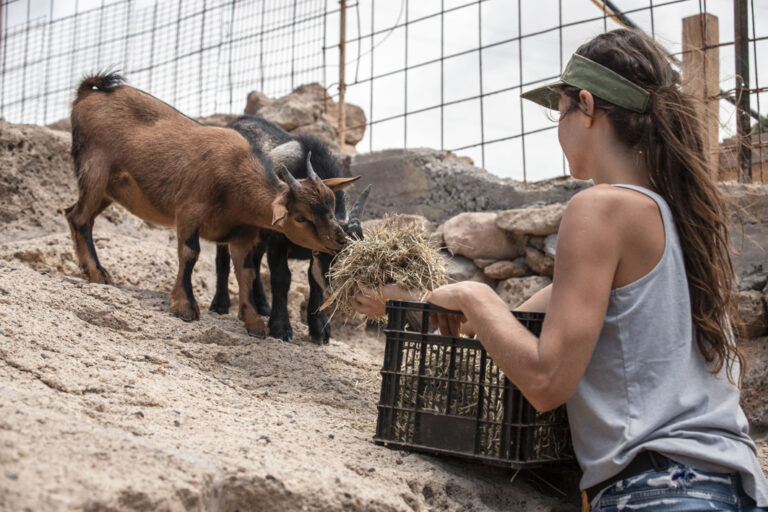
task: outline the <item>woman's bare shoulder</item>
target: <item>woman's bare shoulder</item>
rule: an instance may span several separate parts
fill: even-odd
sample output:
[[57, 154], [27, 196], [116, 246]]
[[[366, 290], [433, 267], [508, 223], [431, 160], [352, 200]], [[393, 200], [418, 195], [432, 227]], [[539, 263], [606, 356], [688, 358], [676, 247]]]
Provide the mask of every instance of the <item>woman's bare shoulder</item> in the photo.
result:
[[599, 184], [580, 191], [571, 198], [566, 208], [566, 215], [595, 215], [617, 222], [628, 219], [632, 219], [645, 210], [656, 207], [654, 200], [647, 196], [630, 189], [604, 184]]

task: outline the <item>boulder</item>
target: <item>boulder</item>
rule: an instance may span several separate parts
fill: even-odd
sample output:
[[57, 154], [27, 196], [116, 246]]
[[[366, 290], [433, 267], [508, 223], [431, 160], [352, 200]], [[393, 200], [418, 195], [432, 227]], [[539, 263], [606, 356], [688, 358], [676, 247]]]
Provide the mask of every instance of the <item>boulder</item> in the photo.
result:
[[514, 234], [525, 234], [545, 236], [557, 232], [565, 208], [565, 204], [553, 204], [539, 208], [516, 209], [504, 211], [499, 213], [496, 223], [499, 228]]
[[488, 266], [499, 261], [499, 260], [492, 258], [478, 258], [474, 260], [473, 260], [476, 266], [481, 269], [485, 269]]
[[308, 101], [300, 95], [289, 94], [290, 95], [277, 99], [269, 105], [260, 109], [258, 113], [267, 119], [277, 124], [286, 131], [291, 131], [301, 126], [313, 124], [322, 116], [322, 108], [319, 104]]
[[554, 258], [543, 252], [531, 246], [527, 246], [525, 249], [525, 261], [528, 267], [534, 272], [541, 275], [552, 276], [554, 268]]
[[563, 177], [536, 183], [523, 183], [495, 176], [473, 165], [450, 152], [423, 148], [393, 149], [355, 155], [352, 159], [351, 175], [361, 175], [359, 183], [362, 188], [372, 183], [374, 191], [368, 201], [366, 209], [372, 217], [381, 217], [387, 213], [411, 213], [423, 215], [438, 224], [463, 212], [495, 211], [567, 202], [573, 194], [589, 186], [588, 182]]
[[496, 288], [496, 292], [508, 306], [510, 309], [514, 309], [541, 289], [552, 283], [551, 278], [544, 276], [530, 276], [526, 277], [512, 278], [499, 282]]
[[447, 252], [443, 251], [442, 253], [445, 257], [447, 261], [447, 265], [446, 269], [450, 282], [456, 282], [472, 280], [477, 276], [479, 270], [470, 259], [460, 256], [450, 256]]
[[739, 313], [742, 320], [741, 335], [747, 338], [753, 338], [768, 335], [768, 314], [766, 310], [766, 298], [761, 292], [752, 290], [738, 292], [738, 303]]
[[556, 253], [557, 237], [557, 233], [554, 233], [547, 236], [544, 241], [544, 252], [548, 255], [554, 258]]
[[529, 236], [527, 239], [527, 243], [532, 246], [539, 250], [544, 251], [545, 247], [545, 241], [546, 237], [540, 236]]
[[441, 224], [431, 233], [429, 237], [429, 241], [433, 246], [441, 248], [445, 248], [445, 243], [443, 229], [443, 225]]
[[[363, 110], [359, 106], [347, 103], [344, 104], [345, 121], [345, 130], [344, 143], [350, 145], [356, 145], [364, 136], [366, 125], [366, 118]], [[323, 121], [337, 129], [339, 122], [339, 107], [337, 102], [330, 102], [323, 116]]]
[[263, 108], [272, 104], [275, 101], [259, 91], [253, 91], [248, 94], [247, 99], [247, 103], [243, 113], [247, 114], [252, 115], [257, 113]]
[[338, 135], [336, 129], [322, 121], [316, 121], [314, 123], [297, 127], [292, 131], [292, 135], [305, 134], [315, 137], [328, 146], [329, 150], [335, 153], [341, 152], [338, 143]]
[[754, 339], [739, 339], [739, 347], [746, 358], [746, 366], [741, 393], [741, 403], [752, 429], [760, 431], [768, 428], [768, 402], [765, 398], [768, 393], [768, 336]]
[[504, 260], [493, 263], [487, 266], [483, 270], [485, 275], [491, 279], [502, 280], [508, 279], [514, 277], [521, 277], [527, 275], [528, 271], [523, 258], [518, 258], [513, 261]]
[[523, 253], [523, 239], [519, 237], [510, 237], [503, 231], [497, 228], [495, 222], [496, 214], [492, 212], [469, 212], [460, 214], [446, 222], [443, 227], [443, 231], [446, 247], [453, 254], [459, 254], [471, 259], [484, 258], [506, 259], [510, 261]]

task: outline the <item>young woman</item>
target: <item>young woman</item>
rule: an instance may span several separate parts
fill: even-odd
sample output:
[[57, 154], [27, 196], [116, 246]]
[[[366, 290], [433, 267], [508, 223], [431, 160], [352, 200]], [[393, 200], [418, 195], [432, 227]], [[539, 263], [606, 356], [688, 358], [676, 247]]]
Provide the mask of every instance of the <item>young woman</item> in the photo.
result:
[[[632, 510], [715, 510], [752, 511], [768, 506], [768, 483], [763, 475], [739, 400], [739, 383], [743, 358], [735, 344], [729, 318], [735, 318], [734, 276], [727, 232], [727, 203], [710, 174], [704, 159], [702, 139], [693, 104], [681, 91], [680, 78], [664, 52], [649, 38], [635, 31], [617, 30], [600, 35], [578, 49], [558, 82], [528, 92], [522, 96], [559, 112], [558, 137], [574, 178], [593, 180], [596, 185], [572, 197], [560, 225], [553, 283], [527, 302], [522, 309], [547, 311], [541, 335], [538, 339], [517, 322], [494, 291], [481, 283], [463, 282], [437, 288], [426, 298], [429, 302], [464, 314], [435, 316], [442, 333], [458, 334], [462, 321], [467, 320], [496, 363], [537, 409], [545, 412], [566, 402], [576, 455], [583, 470], [581, 483], [586, 505], [597, 511]], [[378, 314], [382, 305], [367, 289], [355, 296], [354, 306], [364, 314]], [[385, 298], [403, 298], [403, 290], [385, 289]]]

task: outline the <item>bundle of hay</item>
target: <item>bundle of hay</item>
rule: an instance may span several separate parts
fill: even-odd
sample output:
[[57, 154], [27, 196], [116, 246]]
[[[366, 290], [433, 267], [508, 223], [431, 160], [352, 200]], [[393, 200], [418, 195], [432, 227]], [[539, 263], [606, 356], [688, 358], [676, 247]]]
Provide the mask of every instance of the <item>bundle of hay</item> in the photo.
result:
[[358, 291], [358, 283], [378, 291], [380, 298], [382, 288], [389, 284], [397, 284], [420, 295], [448, 282], [445, 261], [440, 255], [437, 247], [429, 243], [423, 231], [413, 221], [405, 221], [397, 216], [387, 216], [360, 240], [350, 240], [335, 258], [329, 273], [334, 291], [321, 308], [329, 310], [331, 317], [340, 311], [347, 319], [355, 315], [355, 311], [350, 305], [350, 300]]

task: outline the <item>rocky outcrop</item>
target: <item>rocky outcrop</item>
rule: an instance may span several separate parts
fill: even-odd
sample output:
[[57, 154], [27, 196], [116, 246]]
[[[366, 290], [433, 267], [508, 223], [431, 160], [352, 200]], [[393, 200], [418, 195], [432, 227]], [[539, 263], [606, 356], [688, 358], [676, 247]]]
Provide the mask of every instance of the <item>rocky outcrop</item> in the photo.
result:
[[405, 213], [422, 215], [430, 220], [439, 224], [463, 212], [496, 212], [504, 210], [542, 206], [557, 203], [564, 204], [577, 192], [587, 187], [589, 183], [567, 178], [558, 178], [542, 182], [528, 184], [496, 177], [449, 152], [429, 149], [391, 150], [356, 155], [352, 158], [350, 174], [362, 176], [356, 186], [360, 191], [369, 184], [374, 185], [366, 207], [368, 217], [379, 218], [386, 214]]
[[289, 94], [280, 98], [272, 99], [257, 91], [251, 92], [248, 96], [245, 114], [258, 114], [274, 122], [287, 131], [297, 134], [308, 134], [316, 137], [328, 145], [331, 151], [355, 154], [354, 146], [364, 137], [366, 125], [365, 114], [360, 107], [348, 103], [344, 104], [345, 124], [344, 140], [341, 144], [338, 133], [340, 105], [332, 99], [325, 88], [319, 84], [315, 83], [300, 86]]

